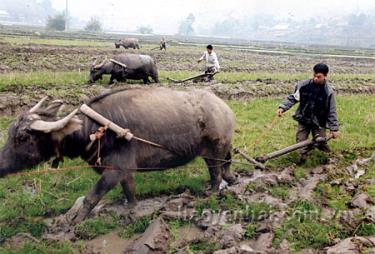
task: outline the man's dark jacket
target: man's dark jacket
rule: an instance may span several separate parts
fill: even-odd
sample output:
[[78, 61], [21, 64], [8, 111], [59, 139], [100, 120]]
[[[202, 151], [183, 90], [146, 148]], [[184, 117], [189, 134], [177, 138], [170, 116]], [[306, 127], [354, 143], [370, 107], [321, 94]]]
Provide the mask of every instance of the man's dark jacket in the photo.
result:
[[302, 124], [318, 128], [327, 128], [333, 131], [339, 131], [339, 126], [337, 117], [335, 97], [333, 90], [327, 81], [324, 85], [316, 85], [311, 78], [310, 80], [300, 81], [296, 86], [293, 94], [287, 96], [285, 100], [279, 107], [286, 111], [290, 109], [295, 104], [299, 102], [299, 106], [293, 118]]

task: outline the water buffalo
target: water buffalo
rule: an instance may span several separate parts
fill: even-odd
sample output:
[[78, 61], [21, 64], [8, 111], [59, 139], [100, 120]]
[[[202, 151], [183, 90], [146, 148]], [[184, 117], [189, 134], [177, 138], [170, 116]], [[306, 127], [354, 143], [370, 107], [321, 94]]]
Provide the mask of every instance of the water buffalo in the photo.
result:
[[[82, 205], [76, 215], [69, 221], [73, 224], [83, 220], [106, 193], [120, 183], [126, 198], [131, 205], [135, 204], [135, 185], [133, 175], [134, 171], [141, 171], [162, 170], [183, 165], [200, 156], [204, 158], [210, 173], [212, 190], [217, 191], [223, 178], [231, 184], [236, 178], [230, 173], [231, 145], [235, 122], [235, 117], [230, 108], [219, 98], [209, 91], [195, 89], [186, 91], [178, 91], [165, 88], [141, 88], [135, 89], [114, 91], [94, 98], [87, 104], [93, 109], [120, 126], [130, 129], [134, 135], [160, 144], [168, 149], [162, 149], [133, 139], [129, 141], [118, 138], [114, 132], [107, 130], [101, 142], [100, 153], [103, 167], [94, 167], [95, 171], [101, 174], [101, 178], [93, 188], [86, 196]], [[56, 157], [65, 156], [71, 158], [81, 157], [91, 165], [95, 164], [98, 147], [96, 142], [91, 148], [89, 135], [96, 132], [100, 126], [94, 121], [82, 114], [77, 116], [77, 109], [62, 119], [57, 116], [63, 101], [54, 101], [46, 106], [42, 106], [43, 100], [29, 111], [22, 114], [9, 126], [9, 136], [5, 145], [0, 151], [0, 176], [20, 171]]]
[[115, 46], [116, 48], [120, 48], [121, 46], [125, 48], [126, 49], [131, 48], [136, 49], [140, 49], [140, 47], [139, 40], [136, 38], [126, 38], [126, 39], [115, 42]]
[[157, 67], [152, 57], [147, 55], [131, 54], [121, 54], [115, 56], [110, 60], [105, 60], [100, 64], [96, 66], [96, 61], [91, 65], [89, 78], [89, 82], [92, 83], [102, 78], [102, 74], [111, 74], [109, 84], [113, 84], [114, 80], [126, 82], [127, 79], [139, 80], [143, 80], [145, 84], [149, 83], [149, 76], [157, 83], [159, 83]]

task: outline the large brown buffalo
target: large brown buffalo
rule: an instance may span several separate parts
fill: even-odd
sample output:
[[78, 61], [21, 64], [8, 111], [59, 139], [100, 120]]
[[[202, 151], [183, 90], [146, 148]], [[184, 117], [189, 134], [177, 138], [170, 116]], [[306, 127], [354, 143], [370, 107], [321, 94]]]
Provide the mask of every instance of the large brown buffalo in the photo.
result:
[[[231, 145], [235, 122], [234, 114], [224, 102], [212, 93], [202, 90], [177, 91], [164, 88], [145, 88], [115, 91], [92, 99], [88, 104], [93, 109], [120, 126], [130, 129], [134, 135], [158, 143], [167, 149], [162, 149], [133, 139], [129, 141], [119, 138], [109, 129], [102, 140], [100, 150], [102, 161], [102, 167], [94, 169], [101, 174], [101, 178], [85, 198], [82, 206], [71, 222], [76, 223], [84, 219], [105, 194], [120, 182], [129, 204], [135, 204], [135, 186], [133, 174], [137, 170], [160, 170], [177, 167], [186, 164], [198, 156], [203, 156], [210, 173], [212, 189], [217, 191], [223, 178], [231, 184], [236, 180], [230, 172]], [[95, 133], [100, 126], [94, 121], [82, 114], [77, 114], [77, 110], [62, 118], [57, 117], [63, 101], [54, 101], [45, 106], [42, 101], [29, 111], [22, 114], [10, 125], [8, 139], [5, 145], [0, 151], [0, 177], [29, 168], [56, 157], [64, 156], [71, 158], [81, 157], [90, 165], [94, 165], [98, 148], [96, 143], [87, 150], [90, 134]]]

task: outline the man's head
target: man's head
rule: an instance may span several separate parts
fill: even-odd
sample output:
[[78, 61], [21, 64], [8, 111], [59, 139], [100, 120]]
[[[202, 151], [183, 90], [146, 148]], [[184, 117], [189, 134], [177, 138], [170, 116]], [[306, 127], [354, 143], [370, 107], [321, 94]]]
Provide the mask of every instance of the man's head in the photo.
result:
[[211, 54], [213, 50], [213, 46], [211, 45], [207, 45], [206, 49], [207, 47], [207, 51], [210, 55]]
[[326, 64], [322, 63], [317, 63], [313, 68], [314, 73], [313, 80], [315, 84], [324, 84], [326, 80], [327, 75], [329, 71], [329, 67]]

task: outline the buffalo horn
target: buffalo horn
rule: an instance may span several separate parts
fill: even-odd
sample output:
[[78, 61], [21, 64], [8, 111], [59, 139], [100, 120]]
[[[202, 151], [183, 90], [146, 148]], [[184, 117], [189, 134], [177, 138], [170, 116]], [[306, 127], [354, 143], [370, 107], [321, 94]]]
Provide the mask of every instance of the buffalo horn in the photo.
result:
[[[75, 110], [65, 117], [59, 120], [52, 122], [45, 121], [41, 120], [37, 120], [35, 121], [30, 125], [31, 129], [38, 131], [41, 131], [47, 133], [60, 130], [66, 126], [69, 122], [69, 121], [73, 119], [73, 118], [76, 114], [78, 110], [77, 108], [76, 110]], [[77, 121], [81, 121], [82, 120], [76, 119]]]
[[29, 110], [29, 113], [33, 113], [37, 111], [48, 98], [48, 96], [47, 96], [43, 98], [34, 106], [34, 107]]

